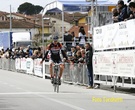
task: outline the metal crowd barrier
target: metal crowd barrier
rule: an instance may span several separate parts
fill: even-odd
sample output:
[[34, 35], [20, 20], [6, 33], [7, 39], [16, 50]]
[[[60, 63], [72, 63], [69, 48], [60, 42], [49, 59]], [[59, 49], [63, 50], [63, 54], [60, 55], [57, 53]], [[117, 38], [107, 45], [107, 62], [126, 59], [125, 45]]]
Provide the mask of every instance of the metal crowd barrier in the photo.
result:
[[12, 71], [16, 71], [15, 66], [15, 59], [1, 58], [0, 59], [0, 69]]
[[74, 84], [85, 85], [87, 85], [88, 81], [87, 72], [86, 73], [87, 69], [86, 71], [86, 65], [81, 63], [77, 64], [71, 64], [67, 63], [66, 65], [65, 63], [65, 67], [63, 75], [63, 81], [66, 82]]
[[[27, 73], [32, 75], [39, 76], [43, 78], [45, 78], [45, 76], [46, 76], [50, 77], [49, 68], [49, 64], [48, 62], [44, 62], [42, 68], [38, 66], [34, 66], [40, 63], [39, 62], [41, 59], [36, 59], [36, 61], [39, 61], [35, 63], [34, 62], [33, 64], [34, 60], [31, 61], [24, 58], [23, 60], [22, 58], [22, 62], [20, 59], [15, 59], [17, 60], [14, 59], [0, 58], [0, 69], [11, 71], [22, 73]], [[63, 82], [68, 83], [76, 84], [81, 85], [87, 85], [88, 81], [86, 65], [81, 63], [77, 64], [73, 64], [65, 63], [65, 66], [62, 78]], [[32, 63], [33, 67], [32, 71], [30, 68]], [[27, 62], [25, 63], [24, 64], [24, 59]], [[26, 65], [26, 69], [24, 66], [24, 65]], [[21, 66], [22, 63], [23, 66]]]

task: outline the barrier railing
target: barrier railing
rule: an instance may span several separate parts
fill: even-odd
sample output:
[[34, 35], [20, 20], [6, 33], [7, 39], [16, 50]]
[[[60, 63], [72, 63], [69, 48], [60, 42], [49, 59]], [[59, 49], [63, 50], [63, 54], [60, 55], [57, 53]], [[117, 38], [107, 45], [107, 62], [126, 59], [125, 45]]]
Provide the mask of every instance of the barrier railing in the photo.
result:
[[67, 64], [69, 63], [65, 64], [65, 67], [63, 77], [64, 82], [69, 82], [70, 83], [83, 85], [87, 85], [87, 80], [88, 82], [86, 70], [86, 65], [81, 63], [77, 64]]
[[[4, 69], [5, 70], [19, 72], [27, 74], [34, 75], [39, 77], [44, 78], [47, 76], [50, 77], [49, 68], [49, 62], [43, 62], [43, 65], [40, 64], [41, 59], [34, 59], [34, 60], [30, 58], [20, 58], [12, 59], [0, 58], [0, 69]], [[65, 68], [63, 73], [62, 80], [63, 82], [68, 83], [83, 85], [87, 85], [87, 80], [86, 65], [84, 64], [78, 63], [80, 64], [73, 64], [65, 63]]]
[[[49, 62], [43, 62], [43, 65], [40, 64], [41, 59], [34, 59], [34, 60], [30, 58], [18, 58], [14, 60], [15, 59], [0, 58], [0, 69], [8, 70], [9, 71], [20, 72], [31, 75], [37, 76], [45, 79], [46, 76], [50, 77], [49, 70]], [[130, 87], [135, 88], [135, 77], [127, 75], [125, 76], [117, 74], [113, 74], [109, 73], [105, 74], [100, 73], [103, 72], [100, 70], [99, 72], [99, 65], [97, 69], [95, 69], [96, 67], [96, 65], [94, 65], [94, 71], [98, 71], [98, 73], [94, 74], [94, 83], [101, 83], [105, 85], [109, 85], [114, 86], [114, 91], [115, 89], [116, 91], [115, 86]], [[75, 64], [69, 63], [65, 63], [65, 68], [63, 73], [62, 80], [63, 82], [73, 84], [86, 85], [88, 84], [88, 80], [87, 73], [86, 65], [82, 63]], [[100, 69], [102, 69], [103, 71], [104, 66], [106, 67], [106, 65], [103, 65], [103, 63]], [[129, 71], [129, 70], [130, 69], [126, 70]], [[95, 63], [95, 60], [94, 61]], [[112, 69], [111, 70], [112, 72]]]

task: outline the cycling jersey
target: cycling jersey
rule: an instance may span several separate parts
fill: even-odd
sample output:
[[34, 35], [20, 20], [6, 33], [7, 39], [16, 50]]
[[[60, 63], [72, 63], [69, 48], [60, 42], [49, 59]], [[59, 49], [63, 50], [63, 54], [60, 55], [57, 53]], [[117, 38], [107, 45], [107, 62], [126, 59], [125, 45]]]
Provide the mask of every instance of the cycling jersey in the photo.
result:
[[48, 53], [50, 53], [50, 60], [52, 60], [54, 62], [60, 63], [62, 61], [61, 58], [60, 54], [62, 54], [63, 57], [67, 59], [67, 57], [65, 53], [62, 49], [62, 44], [58, 42], [57, 44], [52, 43], [48, 45], [48, 48], [46, 49], [48, 49], [46, 53], [44, 59], [43, 57], [43, 61], [46, 57], [47, 58]]

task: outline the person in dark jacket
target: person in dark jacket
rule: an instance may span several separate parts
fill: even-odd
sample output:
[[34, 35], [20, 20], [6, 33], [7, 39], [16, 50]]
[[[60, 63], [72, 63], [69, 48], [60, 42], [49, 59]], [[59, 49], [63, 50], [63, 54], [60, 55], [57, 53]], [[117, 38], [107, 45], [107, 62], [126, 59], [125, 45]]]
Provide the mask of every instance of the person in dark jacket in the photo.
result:
[[135, 2], [130, 2], [129, 5], [129, 7], [132, 12], [132, 16], [129, 17], [129, 19], [135, 19]]
[[85, 46], [86, 50], [85, 55], [85, 61], [87, 66], [88, 74], [88, 85], [87, 89], [93, 88], [93, 71], [92, 60], [93, 54], [93, 50], [90, 44], [88, 43], [86, 43]]
[[119, 0], [118, 3], [118, 7], [120, 11], [118, 16], [114, 17], [113, 16], [113, 20], [120, 22], [123, 21], [129, 17], [128, 10], [128, 9], [127, 5], [125, 5], [123, 0]]

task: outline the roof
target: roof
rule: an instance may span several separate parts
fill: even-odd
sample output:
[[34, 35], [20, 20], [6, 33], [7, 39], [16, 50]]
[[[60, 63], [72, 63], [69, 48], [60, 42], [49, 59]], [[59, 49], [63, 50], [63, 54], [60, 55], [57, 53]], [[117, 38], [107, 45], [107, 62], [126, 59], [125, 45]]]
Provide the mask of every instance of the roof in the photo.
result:
[[2, 16], [8, 14], [7, 12], [0, 11], [0, 16]]
[[78, 37], [80, 27], [83, 26], [86, 33], [87, 38], [88, 36], [88, 25], [84, 24], [86, 23], [81, 23], [79, 24], [77, 25], [79, 26], [75, 26], [75, 25], [71, 27], [71, 29], [69, 31], [70, 33], [73, 32], [75, 33], [75, 37]]
[[12, 13], [12, 15], [20, 16], [21, 17], [29, 19], [35, 19], [33, 18], [35, 17], [24, 14], [16, 13]]
[[[38, 28], [42, 26], [40, 25], [38, 25], [24, 20], [13, 20], [12, 23], [12, 28], [31, 28], [35, 27]], [[1, 30], [3, 28], [10, 28], [10, 21], [0, 21], [0, 26]]]
[[[84, 14], [78, 12], [72, 13], [66, 13], [65, 11], [64, 16], [64, 21], [72, 24], [79, 19], [84, 17], [88, 15], [86, 13]], [[44, 16], [48, 17], [51, 17], [56, 18], [62, 20], [62, 14], [61, 13], [56, 15], [53, 14], [51, 15], [52, 14], [48, 15], [47, 14]]]

